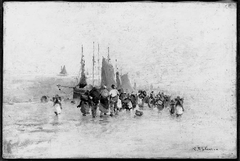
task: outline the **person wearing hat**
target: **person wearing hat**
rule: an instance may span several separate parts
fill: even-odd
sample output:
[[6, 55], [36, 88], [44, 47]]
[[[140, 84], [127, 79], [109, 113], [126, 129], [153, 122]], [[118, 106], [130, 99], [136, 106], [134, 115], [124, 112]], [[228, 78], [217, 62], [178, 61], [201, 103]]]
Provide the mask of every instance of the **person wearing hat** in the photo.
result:
[[110, 116], [113, 116], [114, 111], [116, 114], [117, 110], [117, 106], [119, 95], [119, 93], [117, 89], [116, 89], [114, 84], [113, 83], [111, 87], [113, 89], [111, 89], [109, 94], [110, 98], [110, 108], [111, 112]]

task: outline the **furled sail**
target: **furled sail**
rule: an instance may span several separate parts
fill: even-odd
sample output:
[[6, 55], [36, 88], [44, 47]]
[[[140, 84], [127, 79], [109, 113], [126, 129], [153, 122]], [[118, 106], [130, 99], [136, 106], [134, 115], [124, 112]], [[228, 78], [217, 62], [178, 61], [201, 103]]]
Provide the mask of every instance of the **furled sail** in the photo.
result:
[[84, 88], [87, 84], [87, 82], [85, 72], [85, 62], [83, 52], [83, 47], [82, 45], [82, 49], [81, 62], [81, 69], [80, 67], [81, 70], [80, 75], [80, 79], [78, 85], [80, 88]]

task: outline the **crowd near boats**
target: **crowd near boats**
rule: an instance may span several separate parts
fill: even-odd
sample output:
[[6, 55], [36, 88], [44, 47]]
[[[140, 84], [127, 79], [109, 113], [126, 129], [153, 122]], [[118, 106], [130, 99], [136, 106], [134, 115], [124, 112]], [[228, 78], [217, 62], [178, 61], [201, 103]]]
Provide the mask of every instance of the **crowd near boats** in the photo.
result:
[[133, 110], [135, 111], [135, 115], [139, 116], [143, 115], [142, 109], [147, 107], [148, 108], [157, 108], [160, 113], [164, 108], [168, 109], [170, 114], [174, 116], [179, 117], [183, 114], [184, 110], [183, 105], [183, 98], [177, 97], [173, 99], [169, 96], [159, 92], [155, 95], [154, 90], [148, 95], [146, 91], [140, 89], [137, 93], [131, 92], [133, 93], [127, 93], [120, 89], [116, 90], [115, 85], [112, 85], [112, 89], [108, 90], [105, 85], [99, 89], [95, 87], [91, 87], [90, 86], [91, 90], [86, 92], [81, 96], [80, 100], [80, 104], [78, 105], [84, 117], [86, 114], [90, 114], [90, 108], [91, 110], [92, 117], [96, 117], [96, 110], [99, 109], [100, 113], [100, 118], [110, 112], [110, 116], [116, 115], [123, 110], [129, 110], [127, 111]]
[[[109, 91], [106, 86], [96, 87], [90, 85], [84, 88], [80, 97], [80, 102], [77, 106], [80, 110], [83, 116], [91, 114], [93, 118], [97, 117], [97, 110], [101, 111], [99, 117], [103, 117], [103, 116], [108, 114], [111, 116], [118, 115], [118, 113], [124, 110], [128, 111], [133, 110], [136, 116], [143, 116], [143, 108], [157, 108], [158, 112], [160, 112], [164, 109], [168, 110], [170, 115], [174, 116], [179, 117], [184, 113], [184, 109], [183, 104], [184, 98], [180, 98], [178, 95], [175, 99], [170, 96], [160, 92], [156, 93], [152, 90], [149, 94], [144, 90], [140, 90], [136, 93], [133, 92], [129, 93], [126, 92], [121, 89], [116, 89], [115, 85], [112, 85]], [[61, 103], [61, 96], [56, 95], [53, 99], [55, 110], [55, 114], [57, 115], [61, 113], [62, 106]]]
[[[73, 99], [79, 99], [80, 103], [76, 107], [81, 109], [80, 110], [83, 116], [91, 114], [93, 118], [97, 117], [97, 110], [101, 111], [99, 118], [109, 114], [111, 116], [118, 115], [118, 113], [124, 110], [131, 110], [135, 111], [136, 116], [143, 116], [143, 108], [157, 108], [159, 112], [165, 109], [169, 110], [170, 115], [174, 116], [179, 117], [184, 113], [183, 103], [184, 99], [179, 96], [173, 98], [169, 95], [167, 95], [162, 92], [153, 90], [149, 93], [145, 90], [136, 89], [136, 82], [133, 89], [131, 85], [127, 74], [121, 74], [117, 71], [115, 74], [114, 68], [110, 61], [109, 48], [108, 49], [108, 58], [102, 58], [101, 76], [101, 80], [97, 81], [99, 83], [95, 83], [94, 75], [95, 63], [95, 56], [93, 51], [93, 70], [92, 83], [89, 83], [85, 74], [85, 64], [83, 52], [83, 45], [82, 47], [81, 66], [79, 74], [79, 82], [76, 86], [72, 87], [73, 91]], [[53, 99], [55, 109], [55, 114], [58, 115], [61, 113], [62, 106], [61, 101], [62, 100], [60, 96], [56, 95]], [[99, 44], [98, 46], [98, 76], [98, 80], [100, 77], [99, 54]], [[59, 89], [65, 87], [70, 87], [61, 85], [57, 85]], [[65, 66], [61, 69], [65, 70]], [[115, 69], [118, 70], [118, 68]]]

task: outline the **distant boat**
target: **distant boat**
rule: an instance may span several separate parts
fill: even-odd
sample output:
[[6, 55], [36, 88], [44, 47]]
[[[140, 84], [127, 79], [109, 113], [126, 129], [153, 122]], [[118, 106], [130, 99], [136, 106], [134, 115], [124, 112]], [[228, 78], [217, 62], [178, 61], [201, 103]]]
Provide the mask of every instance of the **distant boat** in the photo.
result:
[[61, 65], [61, 70], [59, 74], [61, 76], [67, 76], [68, 75], [66, 69], [65, 65], [62, 67]]

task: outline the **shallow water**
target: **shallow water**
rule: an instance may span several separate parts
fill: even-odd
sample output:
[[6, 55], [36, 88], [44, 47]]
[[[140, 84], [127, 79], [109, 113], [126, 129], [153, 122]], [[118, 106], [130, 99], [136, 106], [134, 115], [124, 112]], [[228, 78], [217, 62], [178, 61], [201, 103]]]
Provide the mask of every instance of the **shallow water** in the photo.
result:
[[[118, 116], [111, 117], [107, 115], [102, 118], [99, 117], [99, 110], [95, 119], [90, 116], [92, 115], [82, 116], [79, 108], [68, 102], [63, 103], [63, 110], [61, 116], [54, 116], [52, 102], [44, 103], [20, 103], [12, 105], [3, 105], [3, 121], [4, 157], [9, 158], [105, 158], [198, 158], [221, 158], [236, 157], [236, 151], [235, 141], [236, 135], [235, 118], [229, 117], [223, 117], [224, 115], [215, 114], [208, 110], [192, 110], [191, 106], [199, 106], [199, 104], [190, 103], [186, 101], [185, 106], [186, 111], [181, 118], [171, 117], [166, 109], [160, 112], [155, 108], [150, 110], [146, 105], [143, 110], [144, 114], [140, 117], [136, 117], [133, 112], [124, 111], [120, 112]], [[198, 146], [212, 148], [211, 150], [193, 150]]]

